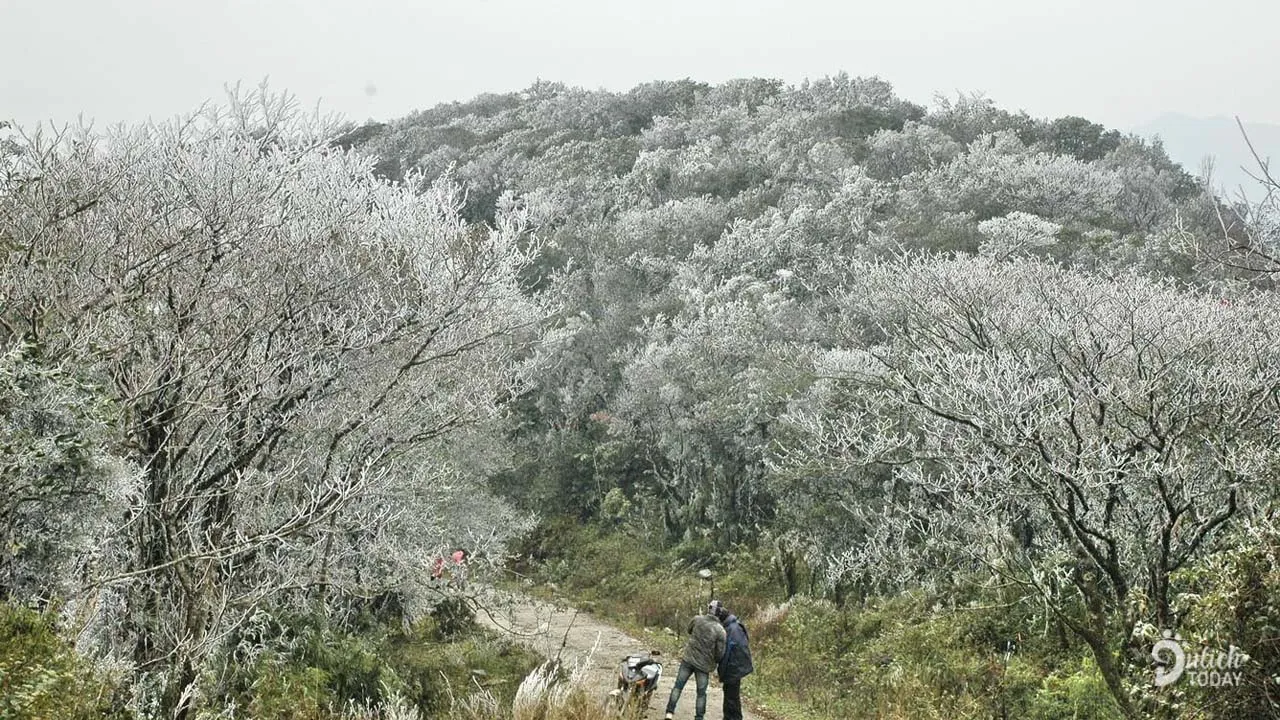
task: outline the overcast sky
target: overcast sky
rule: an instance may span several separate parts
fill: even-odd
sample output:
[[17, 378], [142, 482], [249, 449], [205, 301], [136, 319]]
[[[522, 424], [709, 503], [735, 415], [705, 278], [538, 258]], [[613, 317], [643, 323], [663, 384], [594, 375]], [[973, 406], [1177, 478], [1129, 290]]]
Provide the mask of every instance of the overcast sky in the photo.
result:
[[840, 72], [884, 77], [906, 98], [927, 103], [936, 92], [981, 91], [1007, 109], [1024, 109], [1036, 116], [1081, 115], [1114, 127], [1128, 128], [1170, 111], [1199, 116], [1240, 115], [1250, 122], [1280, 123], [1280, 3], [1269, 0], [925, 0], [833, 1], [799, 0], [647, 0], [624, 3], [590, 0], [0, 0], [0, 115], [27, 124], [41, 120], [69, 121], [81, 113], [102, 123], [171, 117], [222, 96], [224, 83], [262, 81], [357, 120], [394, 118], [440, 102], [467, 99], [481, 92], [519, 90], [539, 78], [594, 88], [626, 89], [645, 80], [689, 78], [711, 82], [757, 75], [794, 82]]

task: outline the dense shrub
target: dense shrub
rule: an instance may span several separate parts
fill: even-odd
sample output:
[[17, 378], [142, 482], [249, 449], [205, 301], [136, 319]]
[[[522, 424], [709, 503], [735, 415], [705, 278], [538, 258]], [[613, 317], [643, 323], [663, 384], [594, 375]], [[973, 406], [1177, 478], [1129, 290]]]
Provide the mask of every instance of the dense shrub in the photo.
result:
[[62, 720], [125, 718], [118, 687], [81, 659], [58, 633], [52, 616], [0, 603], [0, 717], [9, 720], [56, 718]]
[[208, 712], [247, 712], [250, 717], [296, 720], [325, 720], [348, 717], [370, 709], [405, 706], [425, 717], [446, 717], [454, 708], [456, 700], [478, 687], [489, 691], [497, 707], [510, 707], [517, 682], [537, 665], [536, 655], [505, 640], [493, 639], [475, 627], [464, 604], [455, 603], [442, 624], [439, 614], [423, 618], [407, 629], [398, 623], [378, 626], [361, 621], [358, 628], [339, 628], [322, 617], [309, 615], [282, 616], [261, 624], [272, 632], [254, 639], [266, 648], [250, 662], [241, 665], [230, 656], [222, 662], [222, 673], [211, 674], [206, 692]]
[[1176, 586], [1181, 590], [1176, 604], [1184, 619], [1179, 631], [1185, 649], [1200, 647], [1222, 653], [1234, 645], [1249, 657], [1241, 670], [1241, 685], [1229, 687], [1199, 687], [1182, 681], [1161, 689], [1154, 699], [1180, 717], [1211, 718], [1280, 717], [1280, 527], [1261, 525], [1226, 537], [1223, 549], [1175, 576]]

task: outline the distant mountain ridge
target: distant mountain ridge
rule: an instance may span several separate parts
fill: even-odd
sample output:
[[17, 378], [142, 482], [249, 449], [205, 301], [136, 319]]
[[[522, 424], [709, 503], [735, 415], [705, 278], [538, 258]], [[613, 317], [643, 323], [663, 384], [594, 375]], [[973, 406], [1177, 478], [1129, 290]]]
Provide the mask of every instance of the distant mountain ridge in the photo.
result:
[[[1255, 198], [1260, 195], [1259, 185], [1247, 173], [1258, 174], [1258, 166], [1234, 118], [1221, 116], [1201, 118], [1174, 113], [1166, 113], [1145, 124], [1131, 128], [1131, 132], [1150, 138], [1157, 136], [1161, 139], [1170, 158], [1194, 175], [1200, 175], [1204, 159], [1211, 156], [1214, 160], [1212, 182], [1219, 193], [1235, 199], [1242, 188], [1249, 197]], [[1248, 118], [1242, 118], [1249, 139], [1262, 159], [1272, 158], [1272, 174], [1280, 180], [1280, 125], [1248, 122]]]

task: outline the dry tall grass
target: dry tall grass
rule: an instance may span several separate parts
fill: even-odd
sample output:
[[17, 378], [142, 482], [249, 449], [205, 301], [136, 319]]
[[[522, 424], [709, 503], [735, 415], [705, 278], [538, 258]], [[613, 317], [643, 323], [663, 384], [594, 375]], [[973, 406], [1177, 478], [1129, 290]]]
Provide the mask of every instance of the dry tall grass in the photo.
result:
[[343, 720], [423, 720], [422, 716], [418, 709], [399, 692], [384, 685], [383, 689], [386, 696], [382, 703], [373, 705], [367, 704], [349, 703], [341, 715]]
[[491, 693], [482, 690], [454, 703], [451, 720], [600, 720], [617, 717], [590, 686], [587, 675], [590, 660], [589, 656], [570, 663], [554, 660], [546, 662], [527, 675], [517, 689], [510, 709], [501, 709]]

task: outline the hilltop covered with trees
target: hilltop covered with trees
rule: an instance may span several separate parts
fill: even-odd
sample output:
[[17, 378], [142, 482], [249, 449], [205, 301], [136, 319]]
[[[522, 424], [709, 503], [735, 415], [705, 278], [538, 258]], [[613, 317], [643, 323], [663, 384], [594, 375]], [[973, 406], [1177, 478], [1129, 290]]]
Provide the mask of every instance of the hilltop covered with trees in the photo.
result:
[[[844, 603], [913, 588], [999, 587], [1002, 600], [1031, 607], [1088, 650], [1122, 714], [1143, 714], [1169, 699], [1145, 697], [1153, 632], [1187, 623], [1185, 572], [1224, 548], [1253, 543], [1275, 505], [1280, 387], [1280, 305], [1272, 291], [1274, 207], [1234, 207], [1205, 192], [1158, 144], [1075, 117], [1040, 119], [1006, 111], [980, 96], [940, 97], [931, 108], [900, 99], [884, 81], [841, 75], [790, 87], [772, 80], [658, 82], [617, 94], [539, 83], [526, 91], [437, 107], [375, 129], [363, 146], [380, 157], [379, 172], [454, 178], [469, 189], [467, 217], [481, 221], [504, 193], [522, 198], [547, 248], [531, 275], [565, 302], [555, 330], [533, 358], [533, 388], [516, 402], [509, 431], [518, 464], [493, 486], [532, 510], [616, 523], [724, 566], [732, 548], [768, 546], [786, 596], [808, 572], [813, 592]], [[1263, 642], [1263, 627], [1242, 619], [1232, 642]], [[1244, 704], [1274, 702], [1275, 690], [1256, 687]]]

